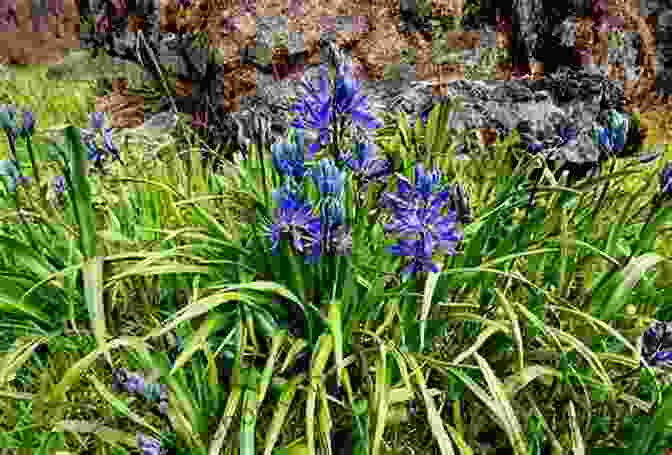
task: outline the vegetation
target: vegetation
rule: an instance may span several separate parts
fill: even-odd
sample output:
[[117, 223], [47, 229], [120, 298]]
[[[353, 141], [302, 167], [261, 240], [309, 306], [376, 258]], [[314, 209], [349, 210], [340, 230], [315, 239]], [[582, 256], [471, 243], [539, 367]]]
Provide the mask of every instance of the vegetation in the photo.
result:
[[[335, 443], [350, 440], [355, 454], [441, 453], [486, 454], [505, 446], [517, 455], [580, 452], [597, 448], [625, 447], [632, 453], [661, 453], [672, 445], [669, 435], [670, 390], [660, 367], [669, 353], [663, 345], [643, 368], [638, 340], [654, 320], [667, 320], [672, 310], [669, 223], [669, 146], [654, 164], [610, 159], [601, 178], [570, 183], [554, 175], [540, 158], [526, 153], [517, 134], [486, 146], [473, 131], [458, 135], [440, 128], [451, 105], [436, 108], [426, 124], [408, 125], [404, 117], [386, 119], [376, 135], [378, 150], [415, 189], [415, 196], [443, 198], [448, 187], [455, 211], [429, 216], [418, 226], [401, 203], [404, 180], [391, 173], [378, 180], [372, 177], [379, 164], [345, 133], [304, 162], [302, 134], [293, 130], [285, 146], [254, 145], [241, 162], [214, 173], [192, 128], [181, 119], [174, 137], [136, 141], [121, 132], [111, 133], [105, 120], [93, 113], [96, 84], [49, 81], [44, 68], [23, 68], [14, 80], [0, 87], [0, 101], [32, 111], [32, 119], [0, 110], [0, 125], [8, 138], [2, 149], [4, 189], [0, 186], [0, 309], [3, 313], [0, 335], [0, 448], [17, 448], [19, 453], [157, 454], [159, 446], [179, 454], [290, 454], [343, 453]], [[448, 249], [403, 254], [403, 235], [439, 226]], [[483, 160], [459, 161], [453, 154], [461, 143]], [[299, 193], [315, 208], [300, 224]], [[100, 127], [93, 145], [79, 128]], [[322, 237], [321, 227], [339, 226], [332, 240]], [[305, 262], [315, 244], [320, 248], [316, 265]], [[540, 182], [529, 181], [533, 167], [545, 169]], [[147, 147], [154, 149], [158, 159], [146, 160]], [[296, 240], [284, 232], [292, 226]]]

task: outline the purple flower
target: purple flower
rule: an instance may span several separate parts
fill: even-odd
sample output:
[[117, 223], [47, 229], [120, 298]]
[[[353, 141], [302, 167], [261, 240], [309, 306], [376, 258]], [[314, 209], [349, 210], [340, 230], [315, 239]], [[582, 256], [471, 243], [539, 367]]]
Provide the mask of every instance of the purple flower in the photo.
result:
[[378, 128], [383, 125], [368, 113], [368, 102], [367, 97], [359, 93], [359, 84], [357, 80], [352, 74], [352, 65], [341, 65], [337, 70], [334, 93], [332, 95], [327, 66], [321, 66], [321, 76], [316, 86], [303, 81], [306, 92], [306, 96], [294, 105], [293, 111], [299, 114], [290, 126], [301, 129], [308, 127], [319, 131], [319, 143], [309, 145], [310, 154], [314, 155], [322, 145], [330, 144], [330, 137], [331, 127], [336, 119], [351, 115], [353, 121], [361, 124], [368, 128]]
[[59, 175], [54, 178], [53, 183], [54, 190], [58, 196], [64, 193], [65, 189], [65, 179], [63, 175]]
[[642, 335], [641, 342], [641, 357], [647, 362], [649, 366], [667, 366], [672, 365], [672, 324], [668, 321], [657, 321]]
[[97, 130], [101, 130], [103, 127], [104, 122], [105, 118], [105, 113], [103, 112], [97, 112], [97, 111], [90, 114], [90, 128], [95, 131]]
[[143, 455], [160, 455], [161, 448], [160, 441], [154, 438], [146, 436], [142, 433], [138, 433], [137, 440], [138, 447], [142, 450]]
[[31, 136], [34, 131], [35, 122], [33, 113], [29, 110], [25, 110], [23, 113], [23, 119], [21, 132], [20, 134], [24, 137]]
[[659, 175], [660, 179], [661, 193], [668, 195], [672, 195], [672, 162], [667, 162]]
[[118, 148], [116, 146], [112, 141], [112, 129], [109, 128], [104, 131], [103, 135], [104, 145], [107, 152], [113, 154], [116, 160], [121, 161]]
[[392, 164], [390, 160], [385, 157], [378, 157], [375, 152], [375, 144], [361, 143], [357, 143], [352, 146], [352, 151], [340, 157], [355, 176], [363, 180], [364, 183], [360, 189], [361, 193], [366, 193], [369, 184], [376, 182], [385, 181], [392, 175]]
[[343, 193], [345, 178], [345, 172], [342, 171], [337, 167], [332, 159], [328, 158], [326, 159], [322, 159], [316, 167], [312, 169], [311, 175], [322, 196], [331, 196], [340, 197]]
[[145, 379], [141, 374], [133, 373], [128, 375], [125, 387], [128, 393], [134, 393], [143, 394], [145, 389]]
[[162, 415], [166, 416], [168, 414], [168, 410], [169, 404], [167, 400], [161, 400], [159, 404], [159, 411]]
[[112, 387], [115, 392], [119, 392], [124, 390], [127, 379], [129, 374], [127, 369], [123, 368], [119, 368], [117, 369], [113, 369], [112, 374]]
[[282, 235], [286, 234], [291, 237], [294, 250], [299, 253], [303, 253], [310, 246], [314, 247], [314, 243], [319, 241], [321, 230], [320, 218], [312, 214], [313, 209], [309, 204], [304, 202], [297, 196], [286, 190], [275, 192], [276, 200], [278, 204], [274, 214], [274, 222], [270, 228], [270, 235], [272, 242], [272, 249], [274, 254], [277, 254], [280, 240]]
[[423, 165], [417, 164], [415, 170], [416, 178], [415, 189], [405, 177], [399, 176], [397, 194], [385, 193], [382, 198], [381, 205], [392, 210], [392, 222], [384, 226], [385, 232], [399, 235], [400, 239], [398, 244], [388, 248], [389, 253], [397, 255], [411, 257], [411, 262], [403, 269], [402, 274], [406, 276], [419, 271], [439, 271], [431, 261], [435, 250], [452, 255], [456, 253], [455, 246], [464, 236], [456, 230], [457, 214], [455, 210], [449, 209], [447, 215], [441, 215], [441, 210], [449, 206], [454, 191], [452, 188], [443, 191], [433, 192], [440, 180], [440, 171], [425, 172]]
[[288, 11], [291, 16], [302, 16], [303, 14], [303, 0], [289, 0]]
[[275, 168], [283, 175], [288, 177], [292, 177], [298, 180], [302, 180], [306, 171], [305, 165], [304, 144], [304, 134], [302, 130], [296, 130], [296, 143], [276, 143], [271, 145], [273, 163]]
[[16, 0], [4, 0], [0, 2], [0, 32], [16, 32], [17, 21], [16, 4]]

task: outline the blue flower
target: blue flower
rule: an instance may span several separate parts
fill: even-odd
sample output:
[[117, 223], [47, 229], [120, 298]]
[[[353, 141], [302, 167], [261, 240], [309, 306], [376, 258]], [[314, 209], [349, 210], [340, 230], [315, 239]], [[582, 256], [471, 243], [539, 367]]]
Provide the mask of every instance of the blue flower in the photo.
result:
[[607, 127], [603, 127], [598, 125], [593, 128], [593, 137], [597, 144], [605, 147], [609, 154], [615, 153], [619, 153], [623, 150], [629, 129], [629, 121], [625, 116], [612, 109], [607, 113]]
[[329, 158], [320, 160], [320, 161], [316, 167], [312, 169], [311, 175], [322, 196], [329, 196], [340, 197], [343, 193], [345, 178], [345, 172], [340, 170], [335, 164], [333, 160]]
[[659, 175], [660, 179], [661, 193], [669, 196], [672, 195], [672, 162], [666, 164]]
[[34, 130], [35, 122], [33, 113], [29, 110], [23, 111], [23, 118], [22, 127], [20, 133], [22, 137], [27, 137], [32, 136]]
[[54, 190], [58, 196], [64, 193], [65, 189], [65, 179], [63, 175], [59, 175], [54, 178], [53, 183]]
[[561, 140], [560, 145], [562, 145], [567, 144], [576, 140], [577, 136], [577, 132], [576, 128], [569, 126], [571, 127], [565, 127], [561, 128], [560, 133]]
[[370, 129], [383, 127], [381, 123], [368, 113], [368, 98], [359, 92], [359, 82], [352, 76], [352, 65], [341, 65], [337, 70], [334, 93], [332, 95], [327, 66], [321, 66], [321, 75], [317, 85], [312, 85], [304, 81], [304, 86], [306, 90], [306, 96], [296, 103], [292, 110], [300, 115], [292, 122], [291, 126], [302, 129], [309, 127], [319, 131], [319, 143], [309, 145], [310, 154], [314, 155], [322, 145], [330, 144], [330, 128], [336, 119], [351, 116], [352, 120]]
[[669, 321], [657, 321], [641, 336], [641, 354], [642, 358], [650, 366], [654, 367], [663, 365], [668, 366], [672, 364], [672, 327]]
[[271, 146], [273, 163], [278, 172], [285, 176], [292, 177], [298, 180], [303, 179], [306, 171], [305, 167], [304, 142], [304, 134], [302, 130], [296, 130], [296, 143], [276, 143]]
[[319, 204], [320, 210], [320, 218], [322, 223], [327, 229], [331, 229], [333, 227], [340, 226], [344, 221], [345, 217], [343, 204], [341, 200], [331, 196], [329, 196], [322, 199]]
[[14, 130], [16, 127], [16, 107], [13, 105], [2, 104], [4, 105], [0, 105], [0, 128], [7, 130]]
[[105, 118], [105, 113], [103, 112], [97, 112], [97, 111], [90, 114], [90, 128], [94, 130], [101, 130], [103, 127], [104, 122]]
[[346, 154], [342, 155], [340, 159], [344, 161], [347, 167], [352, 171], [354, 175], [364, 180], [365, 183], [361, 190], [365, 192], [368, 184], [374, 181], [387, 180], [388, 177], [392, 175], [392, 164], [390, 160], [384, 157], [378, 157], [375, 152], [375, 144], [363, 143], [357, 143], [352, 146], [352, 151]]
[[295, 251], [303, 254], [307, 248], [319, 241], [321, 226], [320, 218], [312, 214], [313, 210], [309, 203], [305, 203], [298, 197], [297, 197], [286, 191], [283, 193], [276, 193], [278, 196], [278, 207], [275, 211], [274, 218], [274, 222], [270, 228], [270, 235], [272, 242], [272, 246], [273, 254], [277, 254], [282, 234], [288, 234], [292, 240], [292, 245]]
[[160, 455], [161, 449], [160, 441], [152, 437], [148, 437], [141, 433], [138, 433], [137, 439], [137, 443], [138, 447], [142, 450], [143, 455]]
[[373, 145], [366, 143], [356, 143], [352, 145], [352, 152], [340, 157], [353, 172], [360, 172], [368, 160], [370, 160], [373, 153]]
[[535, 142], [531, 142], [528, 146], [528, 150], [531, 152], [534, 153], [541, 151], [544, 147], [543, 143], [539, 141], [533, 141]]
[[450, 205], [454, 191], [450, 188], [443, 191], [434, 191], [440, 181], [440, 171], [425, 172], [423, 166], [419, 164], [415, 168], [416, 176], [415, 189], [403, 176], [399, 176], [398, 189], [396, 194], [384, 193], [381, 205], [392, 210], [392, 221], [384, 226], [385, 232], [400, 235], [399, 244], [387, 248], [391, 254], [412, 257], [412, 262], [403, 269], [402, 275], [412, 274], [418, 271], [436, 271], [439, 269], [431, 262], [435, 250], [452, 255], [456, 253], [456, 244], [464, 237], [457, 229], [457, 212], [449, 208], [446, 216], [442, 215], [441, 211]]
[[121, 159], [119, 150], [116, 146], [112, 141], [112, 130], [113, 129], [109, 128], [104, 131], [103, 135], [104, 147], [106, 152], [112, 154], [115, 160], [119, 161], [122, 165], [124, 164]]
[[430, 196], [432, 192], [434, 187], [439, 183], [440, 179], [440, 174], [438, 170], [434, 170], [426, 173], [423, 165], [418, 163], [415, 168], [416, 176], [416, 190], [425, 200]]
[[133, 373], [128, 375], [125, 387], [128, 393], [134, 393], [143, 394], [145, 390], [145, 379], [141, 374]]

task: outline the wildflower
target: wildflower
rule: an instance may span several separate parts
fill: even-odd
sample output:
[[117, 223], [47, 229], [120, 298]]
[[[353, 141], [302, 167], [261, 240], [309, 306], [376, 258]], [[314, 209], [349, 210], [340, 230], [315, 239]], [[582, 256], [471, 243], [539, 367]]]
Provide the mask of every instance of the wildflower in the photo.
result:
[[392, 209], [393, 221], [383, 227], [387, 233], [397, 233], [400, 237], [399, 244], [387, 248], [389, 252], [396, 255], [411, 257], [412, 261], [402, 271], [402, 275], [414, 274], [419, 271], [438, 271], [437, 266], [431, 262], [434, 251], [441, 251], [447, 254], [455, 254], [455, 247], [457, 242], [462, 239], [462, 234], [456, 230], [457, 211], [449, 209], [446, 217], [440, 214], [441, 210], [451, 202], [451, 195], [455, 190], [449, 189], [435, 193], [434, 190], [440, 180], [440, 174], [438, 170], [426, 172], [421, 164], [417, 164], [415, 171], [416, 178], [415, 189], [404, 176], [399, 176], [398, 190], [396, 194], [387, 193], [383, 195], [382, 206]]
[[672, 327], [669, 321], [657, 321], [642, 335], [641, 342], [641, 354], [644, 361], [650, 366], [668, 366], [672, 365]]
[[65, 190], [65, 179], [63, 175], [59, 175], [54, 178], [53, 183], [53, 187], [56, 194], [59, 195], [63, 194]]
[[128, 370], [124, 368], [114, 368], [112, 374], [112, 387], [115, 392], [119, 392], [123, 390], [125, 386], [128, 376]]
[[151, 401], [155, 401], [159, 400], [162, 391], [161, 389], [162, 385], [158, 384], [148, 383], [143, 387], [142, 393], [146, 400]]
[[104, 143], [105, 148], [108, 153], [112, 153], [114, 155], [115, 159], [123, 163], [120, 158], [119, 151], [115, 145], [112, 141], [112, 129], [106, 129], [103, 135]]
[[96, 17], [95, 28], [98, 33], [106, 33], [110, 31], [111, 29], [111, 24], [110, 17], [107, 15], [97, 15]]
[[164, 416], [168, 414], [168, 408], [169, 404], [168, 401], [164, 400], [161, 400], [159, 404], [159, 412]]
[[16, 185], [30, 185], [32, 182], [32, 177], [23, 175], [19, 175], [16, 180], [16, 182], [14, 186], [13, 186], [15, 190]]
[[285, 197], [279, 200], [279, 206], [275, 211], [275, 222], [271, 225], [270, 234], [273, 246], [271, 247], [276, 255], [282, 233], [291, 235], [293, 249], [302, 254], [311, 244], [314, 248], [314, 243], [319, 240], [321, 229], [320, 218], [312, 215], [312, 208], [308, 203], [304, 203], [299, 197], [285, 192]]
[[306, 171], [305, 167], [304, 144], [304, 135], [301, 129], [296, 132], [296, 143], [276, 143], [271, 146], [273, 163], [276, 169], [283, 175], [299, 180], [303, 179], [304, 175]]
[[668, 161], [659, 175], [660, 180], [661, 192], [664, 195], [672, 195], [672, 162], [669, 162]]
[[351, 116], [353, 121], [362, 125], [369, 129], [379, 128], [383, 125], [368, 113], [368, 98], [360, 93], [357, 79], [352, 76], [352, 65], [341, 65], [337, 70], [335, 85], [335, 92], [332, 97], [327, 68], [322, 65], [321, 76], [316, 86], [303, 82], [306, 90], [306, 96], [294, 105], [293, 111], [300, 115], [292, 122], [291, 126], [302, 129], [308, 127], [319, 130], [319, 142], [309, 146], [311, 156], [315, 154], [322, 145], [329, 144], [330, 128], [334, 120], [347, 116]]
[[610, 110], [607, 115], [607, 127], [596, 126], [593, 130], [593, 137], [597, 144], [605, 148], [608, 154], [619, 153], [623, 150], [629, 129], [629, 123], [628, 118], [614, 110]]
[[240, 29], [238, 25], [237, 26], [238, 20], [238, 18], [234, 17], [225, 17], [224, 20], [224, 28], [227, 32], [231, 33], [235, 31], [240, 31]]
[[245, 13], [250, 13], [248, 14], [256, 15], [256, 4], [254, 0], [241, 0], [241, 11]]
[[125, 384], [126, 391], [130, 393], [134, 393], [143, 394], [146, 386], [145, 382], [145, 378], [141, 375], [136, 373], [128, 374], [127, 380]]
[[368, 184], [374, 181], [386, 180], [392, 173], [392, 164], [390, 160], [384, 157], [377, 156], [375, 152], [375, 144], [369, 143], [357, 143], [352, 146], [352, 151], [340, 157], [351, 171], [352, 170], [354, 176], [362, 179], [365, 183], [361, 189], [364, 193]]
[[13, 105], [2, 104], [4, 105], [0, 105], [0, 128], [7, 129], [14, 129], [15, 127], [16, 107]]
[[577, 132], [576, 128], [569, 126], [565, 127], [562, 127], [560, 131], [560, 145], [563, 145], [575, 143], [577, 138]]
[[340, 197], [343, 193], [345, 178], [345, 172], [342, 171], [337, 167], [332, 159], [322, 159], [316, 168], [314, 168], [311, 175], [320, 192], [324, 196], [329, 196]]
[[90, 128], [95, 131], [100, 130], [102, 129], [104, 124], [105, 118], [105, 114], [106, 113], [97, 111], [90, 114]]
[[20, 134], [23, 137], [28, 137], [33, 135], [35, 122], [33, 113], [29, 110], [25, 110], [23, 113], [23, 117], [22, 126]]
[[160, 441], [152, 437], [148, 437], [141, 433], [138, 433], [137, 439], [137, 443], [143, 454], [144, 455], [159, 455], [161, 450]]
[[168, 389], [167, 385], [163, 384], [162, 383], [160, 390], [159, 400], [168, 400]]

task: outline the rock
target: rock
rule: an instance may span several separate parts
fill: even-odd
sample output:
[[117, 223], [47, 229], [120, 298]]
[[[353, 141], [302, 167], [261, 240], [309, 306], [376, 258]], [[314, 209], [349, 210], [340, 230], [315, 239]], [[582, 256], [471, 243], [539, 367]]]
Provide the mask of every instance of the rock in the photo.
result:
[[3, 0], [0, 4], [0, 32], [6, 32], [0, 43], [0, 64], [52, 64], [61, 62], [66, 50], [79, 47], [79, 27], [80, 23], [78, 7], [74, 0], [49, 0], [45, 1], [11, 0]]
[[[565, 68], [541, 80], [496, 81], [455, 81], [449, 85], [447, 96], [433, 97], [417, 112], [425, 116], [436, 103], [451, 100], [459, 97], [463, 99], [463, 111], [454, 113], [450, 127], [458, 131], [475, 128], [495, 130], [501, 138], [508, 135], [516, 128], [525, 142], [543, 144], [543, 148], [539, 152], [561, 172], [568, 169], [572, 180], [584, 177], [589, 171], [607, 158], [607, 154], [593, 139], [592, 130], [595, 125], [606, 127], [606, 114], [612, 110], [621, 114], [632, 124], [630, 115], [624, 111], [624, 96], [622, 88], [608, 77], [588, 71], [584, 68], [576, 70]], [[576, 140], [563, 141], [563, 128], [576, 128]], [[629, 145], [637, 145], [633, 130], [624, 150], [632, 150]], [[417, 114], [409, 116], [414, 123]], [[627, 156], [624, 152], [618, 156]]]
[[[110, 32], [95, 38], [118, 57], [137, 61], [138, 29], [156, 51], [161, 62], [175, 71], [179, 110], [190, 113], [209, 112], [211, 130], [217, 141], [248, 140], [244, 119], [262, 116], [271, 122], [271, 133], [277, 140], [286, 130], [292, 95], [302, 96], [301, 77], [315, 78], [319, 73], [319, 65], [327, 61], [331, 42], [350, 59], [374, 114], [395, 113], [405, 104], [415, 104], [411, 111], [433, 96], [446, 95], [449, 83], [464, 78], [464, 65], [435, 64], [432, 59], [432, 42], [422, 19], [413, 16], [414, 2], [404, 0], [400, 6], [314, 0], [291, 1], [287, 4], [264, 1], [227, 4], [213, 15], [205, 0], [196, 1], [186, 17], [179, 16], [175, 3], [168, 0], [150, 0], [135, 5], [135, 15], [147, 16], [132, 27], [124, 17], [114, 16], [110, 22]], [[552, 75], [560, 67], [542, 54], [557, 56], [562, 49], [567, 55], [559, 62], [574, 69], [586, 67], [575, 50], [593, 50], [598, 71], [608, 54], [633, 62], [627, 74], [640, 79], [623, 83], [628, 112], [651, 92], [654, 64], [651, 55], [653, 37], [644, 20], [627, 4], [607, 8], [609, 15], [623, 18], [624, 28], [638, 34], [630, 38], [622, 51], [607, 51], [605, 33], [596, 32], [590, 17], [590, 1], [569, 2], [570, 7], [542, 9], [539, 1], [520, 0], [507, 9], [499, 2], [490, 2], [482, 13], [490, 20], [492, 7], [502, 16], [511, 15], [511, 21], [500, 20], [496, 35], [487, 29], [448, 33], [445, 37], [451, 46], [475, 50], [484, 43], [512, 46], [530, 62], [535, 77]], [[385, 71], [399, 62], [400, 51], [405, 48], [415, 49], [416, 62], [402, 69], [398, 80], [385, 80]], [[432, 16], [462, 13], [462, 1], [433, 1]], [[208, 62], [206, 51], [187, 44], [199, 32], [203, 32], [211, 49], [216, 50], [217, 62]], [[497, 70], [497, 79], [509, 79], [511, 68], [501, 64]], [[611, 79], [618, 79], [618, 65], [607, 65]], [[90, 0], [92, 11], [101, 13], [102, 0]], [[155, 71], [144, 49], [145, 67], [150, 75]], [[283, 32], [287, 41], [284, 47], [273, 46], [282, 42], [277, 39]], [[530, 17], [544, 16], [537, 24]], [[170, 109], [168, 99], [160, 109]]]

